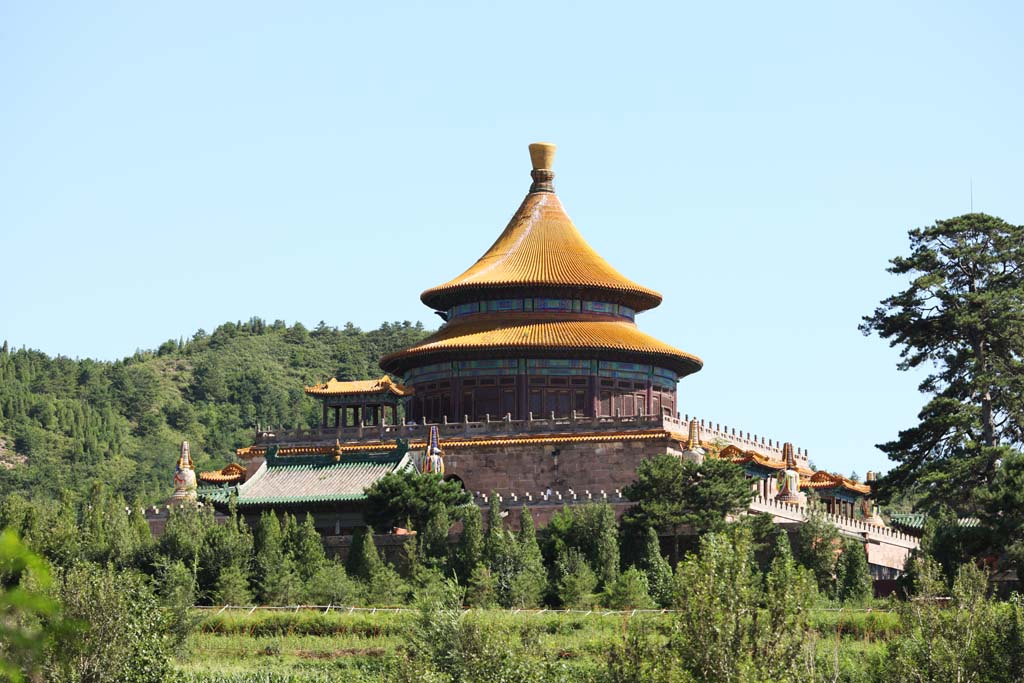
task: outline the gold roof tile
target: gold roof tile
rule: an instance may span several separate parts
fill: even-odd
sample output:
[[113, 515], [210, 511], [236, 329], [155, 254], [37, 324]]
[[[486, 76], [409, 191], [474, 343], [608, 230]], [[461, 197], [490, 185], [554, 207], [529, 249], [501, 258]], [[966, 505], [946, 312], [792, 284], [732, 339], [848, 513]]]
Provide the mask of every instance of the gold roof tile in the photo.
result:
[[446, 355], [452, 351], [478, 350], [520, 352], [547, 350], [572, 350], [637, 354], [647, 355], [684, 376], [699, 370], [704, 363], [701, 359], [662, 342], [640, 331], [635, 324], [619, 319], [598, 318], [594, 316], [560, 316], [556, 319], [545, 319], [534, 314], [503, 314], [491, 316], [481, 316], [452, 322], [414, 346], [383, 357], [379, 364], [389, 372], [400, 373], [414, 363], [421, 363], [424, 357]]
[[[543, 297], [546, 291], [567, 289], [584, 292], [588, 298], [621, 302], [639, 311], [656, 307], [663, 300], [660, 294], [625, 277], [600, 256], [584, 239], [571, 220], [548, 182], [536, 182], [503, 232], [480, 259], [458, 277], [422, 292], [421, 301], [434, 309], [443, 310], [454, 303], [475, 300], [500, 290], [528, 289]], [[554, 174], [548, 169], [541, 169], [537, 164], [550, 164], [555, 145], [531, 145], [535, 182], [539, 170], [549, 182]]]
[[413, 394], [413, 389], [394, 382], [386, 375], [378, 379], [370, 380], [340, 381], [333, 377], [327, 382], [311, 386], [305, 388], [305, 393], [314, 396], [332, 396], [365, 393], [383, 393], [390, 392], [400, 397]]

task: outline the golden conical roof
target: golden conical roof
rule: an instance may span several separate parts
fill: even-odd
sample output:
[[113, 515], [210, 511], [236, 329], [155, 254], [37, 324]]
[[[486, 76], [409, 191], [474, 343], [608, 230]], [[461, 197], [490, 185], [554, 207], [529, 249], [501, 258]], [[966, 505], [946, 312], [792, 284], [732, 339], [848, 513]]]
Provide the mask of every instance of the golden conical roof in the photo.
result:
[[387, 372], [401, 374], [411, 367], [450, 358], [460, 357], [473, 352], [491, 356], [557, 356], [585, 354], [604, 358], [636, 361], [638, 356], [674, 371], [681, 377], [700, 370], [703, 364], [701, 359], [662, 342], [640, 331], [633, 322], [583, 315], [500, 314], [481, 316], [449, 323], [422, 341], [406, 349], [384, 356], [379, 363]]
[[529, 193], [501, 235], [480, 259], [458, 277], [422, 293], [421, 300], [432, 308], [442, 311], [452, 305], [506, 292], [510, 295], [526, 290], [541, 296], [551, 293], [571, 291], [581, 298], [619, 302], [640, 311], [655, 307], [662, 301], [661, 295], [626, 278], [601, 257], [585, 240], [569, 218], [550, 184], [554, 174], [550, 169], [555, 147], [547, 143], [536, 143], [530, 146], [534, 183]]

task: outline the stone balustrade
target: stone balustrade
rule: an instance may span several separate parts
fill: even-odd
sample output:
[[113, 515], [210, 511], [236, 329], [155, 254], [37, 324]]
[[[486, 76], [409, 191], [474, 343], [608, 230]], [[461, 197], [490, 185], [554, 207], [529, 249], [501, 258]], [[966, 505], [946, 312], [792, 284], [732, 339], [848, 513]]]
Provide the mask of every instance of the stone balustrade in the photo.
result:
[[[255, 445], [332, 444], [336, 442], [352, 444], [370, 441], [392, 441], [400, 437], [411, 441], [424, 441], [429, 438], [430, 426], [437, 426], [441, 440], [570, 433], [577, 432], [607, 432], [662, 429], [674, 432], [685, 437], [688, 433], [690, 416], [683, 418], [661, 415], [585, 417], [573, 412], [567, 417], [557, 417], [553, 414], [541, 417], [531, 414], [524, 420], [513, 420], [507, 415], [502, 418], [473, 421], [464, 418], [462, 422], [419, 423], [400, 425], [386, 424], [271, 431], [265, 430], [256, 432]], [[701, 419], [702, 441], [736, 446], [743, 450], [753, 450], [766, 457], [778, 460], [782, 459], [782, 444], [777, 441]], [[797, 460], [807, 464], [808, 452], [804, 449], [796, 449]]]

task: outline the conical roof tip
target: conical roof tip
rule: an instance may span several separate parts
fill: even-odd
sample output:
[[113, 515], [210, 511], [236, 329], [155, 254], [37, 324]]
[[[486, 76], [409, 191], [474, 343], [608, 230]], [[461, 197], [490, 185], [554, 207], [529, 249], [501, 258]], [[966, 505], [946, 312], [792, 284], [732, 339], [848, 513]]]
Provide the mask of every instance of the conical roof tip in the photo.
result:
[[529, 150], [532, 164], [534, 170], [552, 170], [554, 157], [557, 148], [554, 143], [542, 142], [537, 142], [529, 144]]
[[527, 196], [501, 235], [477, 262], [456, 278], [421, 293], [422, 302], [437, 310], [444, 310], [450, 306], [491, 296], [555, 296], [560, 292], [571, 292], [572, 297], [620, 303], [639, 311], [656, 307], [663, 300], [659, 293], [629, 280], [610, 265], [587, 243], [569, 218], [554, 192], [552, 167], [556, 145], [539, 141], [530, 145], [533, 183]]

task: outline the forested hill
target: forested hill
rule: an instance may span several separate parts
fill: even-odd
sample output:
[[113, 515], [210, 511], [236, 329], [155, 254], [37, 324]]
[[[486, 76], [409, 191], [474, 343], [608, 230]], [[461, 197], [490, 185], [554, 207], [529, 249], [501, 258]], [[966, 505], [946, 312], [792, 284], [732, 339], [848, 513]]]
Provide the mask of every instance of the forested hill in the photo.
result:
[[244, 323], [223, 323], [211, 335], [200, 329], [190, 340], [168, 340], [155, 351], [137, 351], [133, 356], [113, 362], [51, 357], [38, 351], [9, 349], [6, 341], [0, 348], [0, 494], [18, 490], [32, 496], [56, 496], [64, 489], [83, 492], [97, 477], [130, 500], [139, 495], [149, 503], [167, 498], [180, 441], [188, 438], [197, 469], [219, 467], [231, 459], [235, 448], [250, 443], [256, 423], [278, 427], [312, 426], [320, 420], [318, 404], [303, 394], [303, 387], [332, 376], [342, 379], [363, 379], [382, 375], [377, 363], [379, 356], [413, 343], [427, 335], [421, 323], [387, 323], [368, 333], [348, 323], [341, 329], [321, 324], [314, 330], [254, 318]]

